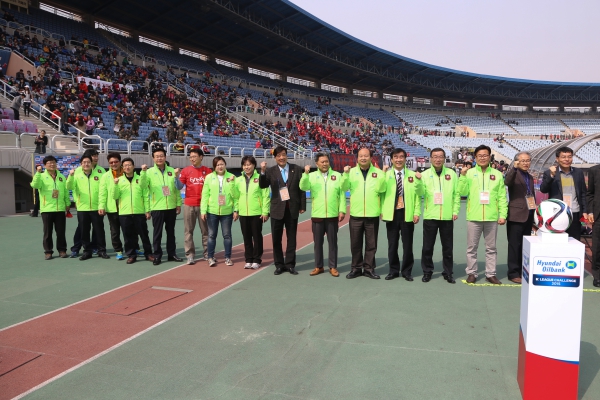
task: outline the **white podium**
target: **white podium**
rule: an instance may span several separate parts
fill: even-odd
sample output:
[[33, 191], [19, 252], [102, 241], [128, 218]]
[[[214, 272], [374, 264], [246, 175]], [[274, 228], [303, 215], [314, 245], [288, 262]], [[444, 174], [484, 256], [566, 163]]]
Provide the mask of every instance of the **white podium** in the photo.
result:
[[539, 236], [523, 237], [523, 270], [521, 295], [520, 332], [517, 379], [524, 400], [542, 399], [547, 400], [554, 399], [558, 400], [577, 399], [582, 309], [585, 245], [565, 234], [548, 234], [538, 231]]

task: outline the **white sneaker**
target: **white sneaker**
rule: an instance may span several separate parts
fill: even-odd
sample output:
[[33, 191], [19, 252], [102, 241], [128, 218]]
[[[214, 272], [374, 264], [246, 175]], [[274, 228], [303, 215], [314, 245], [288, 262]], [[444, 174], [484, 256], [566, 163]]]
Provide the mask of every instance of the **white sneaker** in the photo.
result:
[[217, 260], [213, 257], [208, 259], [209, 267], [213, 267], [214, 266], [217, 264]]
[[188, 256], [187, 259], [187, 264], [190, 265], [194, 265], [195, 263], [194, 257], [192, 256]]
[[245, 269], [251, 269], [253, 265], [254, 264], [249, 263], [245, 263], [244, 268]]
[[228, 266], [232, 266], [235, 264], [230, 260], [232, 259], [226, 258], [225, 260], [225, 264]]
[[251, 267], [253, 269], [259, 269], [261, 266], [261, 264], [257, 263], [253, 263]]

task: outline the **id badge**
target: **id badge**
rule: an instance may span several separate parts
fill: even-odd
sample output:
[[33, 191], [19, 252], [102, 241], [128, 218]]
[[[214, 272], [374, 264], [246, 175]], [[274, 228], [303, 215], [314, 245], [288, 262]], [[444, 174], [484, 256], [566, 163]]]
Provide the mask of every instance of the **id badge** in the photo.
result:
[[401, 209], [405, 208], [404, 199], [403, 201], [403, 196], [399, 196], [397, 202], [396, 209]]
[[221, 194], [219, 195], [218, 196], [218, 205], [220, 206], [224, 206], [226, 203], [226, 199], [225, 195]]
[[59, 190], [55, 189], [53, 189], [52, 192], [52, 198], [57, 199], [59, 196]]
[[527, 204], [528, 210], [532, 210], [536, 209], [536, 205], [535, 198], [534, 196], [528, 195], [529, 196], [525, 196], [525, 197]]
[[488, 205], [490, 202], [490, 192], [488, 191], [484, 191], [480, 192], [480, 204], [484, 205]]
[[169, 186], [162, 186], [162, 191], [164, 196], [170, 196], [171, 194]]
[[442, 205], [443, 203], [443, 195], [441, 192], [437, 192], [435, 193], [434, 194], [434, 205]]
[[572, 200], [572, 195], [568, 194], [564, 194], [566, 195], [563, 195], [563, 200], [567, 205], [570, 209], [571, 206]]
[[289, 192], [287, 187], [283, 187], [279, 189], [280, 193], [280, 197], [282, 201], [286, 201], [290, 199], [290, 197]]

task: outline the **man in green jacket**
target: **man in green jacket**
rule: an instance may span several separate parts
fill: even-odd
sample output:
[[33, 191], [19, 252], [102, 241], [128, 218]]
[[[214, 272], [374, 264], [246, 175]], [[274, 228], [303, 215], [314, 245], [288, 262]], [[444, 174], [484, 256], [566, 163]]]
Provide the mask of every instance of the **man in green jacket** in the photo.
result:
[[466, 270], [468, 283], [475, 283], [477, 278], [477, 251], [480, 238], [483, 233], [486, 247], [486, 280], [493, 284], [501, 284], [496, 275], [496, 268], [497, 250], [496, 246], [497, 232], [497, 226], [505, 224], [508, 211], [508, 204], [503, 176], [501, 172], [492, 168], [490, 164], [491, 148], [485, 145], [480, 145], [475, 150], [476, 168], [469, 168], [467, 164], [462, 170], [458, 185], [460, 196], [468, 196], [467, 203], [467, 265]]
[[110, 188], [112, 187], [114, 179], [122, 176], [124, 172], [121, 163], [121, 154], [114, 152], [108, 154], [107, 158], [110, 168], [102, 177], [100, 181], [99, 202], [99, 208], [98, 213], [102, 216], [106, 215], [109, 223], [110, 229], [111, 242], [116, 255], [116, 259], [120, 260], [124, 259], [123, 253], [123, 245], [121, 239], [121, 229], [119, 215], [118, 201], [113, 199], [110, 194]]
[[430, 153], [431, 167], [422, 173], [424, 194], [423, 229], [423, 242], [421, 264], [423, 271], [422, 282], [430, 282], [434, 270], [433, 255], [438, 229], [442, 246], [443, 268], [442, 276], [449, 283], [454, 284], [453, 271], [453, 225], [458, 216], [460, 209], [460, 195], [458, 191], [458, 176], [454, 170], [445, 167], [445, 151], [441, 148], [434, 148]]
[[318, 170], [310, 174], [310, 165], [305, 166], [305, 172], [300, 181], [299, 186], [302, 191], [310, 191], [312, 209], [311, 214], [315, 259], [315, 268], [309, 275], [314, 276], [324, 272], [323, 252], [324, 236], [327, 235], [329, 251], [328, 261], [330, 274], [335, 277], [340, 276], [337, 267], [338, 253], [337, 236], [340, 222], [345, 218], [346, 208], [345, 192], [342, 187], [343, 183], [342, 175], [331, 169], [329, 155], [325, 153], [317, 153], [315, 160]]
[[138, 236], [142, 241], [145, 258], [150, 261], [155, 261], [152, 252], [152, 246], [149, 237], [147, 222], [151, 217], [148, 193], [147, 172], [147, 165], [142, 165], [142, 172], [138, 175], [134, 170], [134, 161], [130, 158], [125, 158], [122, 162], [124, 173], [121, 178], [114, 178], [114, 184], [111, 191], [112, 198], [119, 201], [119, 215], [120, 225], [123, 231], [125, 255], [128, 257], [126, 263], [129, 264], [136, 262], [137, 258]]
[[181, 210], [182, 201], [180, 192], [176, 187], [175, 179], [178, 179], [179, 170], [166, 165], [166, 151], [162, 148], [156, 148], [153, 153], [153, 160], [155, 165], [147, 171], [147, 176], [149, 188], [150, 206], [153, 225], [153, 231], [154, 265], [160, 265], [163, 253], [161, 245], [163, 227], [164, 225], [167, 236], [167, 249], [168, 261], [175, 261], [179, 262], [183, 261], [176, 253], [175, 224], [177, 216]]
[[67, 182], [67, 189], [72, 190], [74, 199], [77, 207], [77, 214], [78, 222], [81, 233], [81, 239], [84, 250], [82, 256], [78, 258], [82, 261], [92, 258], [92, 250], [90, 229], [93, 228], [96, 234], [98, 254], [101, 258], [106, 259], [110, 258], [106, 253], [106, 245], [103, 218], [98, 213], [99, 192], [100, 180], [103, 174], [103, 169], [95, 169], [92, 165], [92, 157], [89, 155], [85, 155], [80, 158], [81, 167], [76, 170], [71, 170]]
[[[375, 274], [375, 256], [377, 249], [377, 243], [379, 224], [379, 217], [381, 213], [381, 198], [386, 189], [384, 172], [371, 164], [372, 152], [368, 148], [363, 148], [358, 151], [357, 159], [358, 165], [352, 169], [349, 165], [344, 168], [343, 183], [343, 192], [350, 190], [350, 219], [349, 223], [351, 243], [352, 260], [351, 271], [346, 275], [346, 279], [352, 279], [363, 275], [372, 279], [380, 279], [379, 275]], [[363, 257], [363, 241], [366, 241]]]
[[66, 225], [66, 213], [70, 207], [70, 200], [68, 191], [66, 188], [66, 179], [57, 169], [57, 160], [54, 156], [50, 155], [43, 158], [43, 164], [46, 170], [42, 173], [42, 166], [37, 166], [31, 184], [31, 188], [38, 189], [40, 198], [40, 211], [42, 216], [43, 226], [43, 244], [46, 260], [52, 259], [53, 249], [52, 231], [55, 230], [57, 238], [57, 249], [61, 258], [67, 258], [67, 246], [65, 233]]
[[[406, 281], [413, 281], [412, 270], [414, 263], [413, 247], [414, 225], [419, 222], [421, 211], [422, 181], [420, 173], [416, 173], [406, 167], [407, 152], [399, 147], [390, 152], [393, 168], [388, 171], [388, 166], [384, 166], [385, 180], [385, 193], [383, 197], [382, 214], [382, 220], [386, 222], [388, 245], [389, 272], [385, 279], [392, 280], [402, 275]], [[403, 257], [401, 266], [398, 251], [400, 238], [402, 239], [403, 249]]]

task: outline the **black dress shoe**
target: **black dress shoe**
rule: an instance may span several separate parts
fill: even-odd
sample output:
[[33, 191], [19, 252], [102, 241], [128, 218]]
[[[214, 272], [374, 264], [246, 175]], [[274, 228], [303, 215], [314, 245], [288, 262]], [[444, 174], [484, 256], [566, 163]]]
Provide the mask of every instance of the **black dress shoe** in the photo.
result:
[[129, 257], [126, 262], [126, 264], [132, 264], [136, 262], [136, 257]]
[[99, 253], [99, 257], [101, 257], [103, 259], [110, 259], [110, 255], [109, 257], [105, 252], [101, 252], [103, 253]]
[[153, 261], [153, 265], [155, 265], [156, 266], [161, 264], [161, 259], [157, 257], [155, 257]]
[[410, 275], [403, 275], [403, 278], [407, 281], [412, 282], [414, 280], [412, 276]]
[[363, 273], [361, 269], [352, 269], [351, 272], [346, 275], [347, 280], [348, 279], [352, 279], [363, 275]]
[[430, 282], [431, 278], [432, 278], [432, 274], [426, 273], [425, 273], [422, 278], [422, 282]]
[[283, 273], [284, 271], [284, 269], [279, 267], [277, 267], [274, 272], [274, 275], [279, 275]]
[[389, 273], [385, 278], [385, 280], [392, 280], [399, 277], [399, 273]]
[[82, 256], [79, 257], [79, 260], [84, 261], [89, 259], [92, 258], [92, 253], [83, 253]]
[[455, 279], [451, 276], [453, 275], [444, 275], [444, 279], [449, 283], [454, 284], [456, 283]]
[[596, 287], [600, 287], [600, 279], [595, 279], [593, 282], [593, 286]]
[[289, 273], [293, 275], [298, 275], [298, 273], [295, 269], [295, 267], [292, 267], [288, 268]]
[[176, 255], [173, 255], [168, 257], [168, 261], [172, 261], [181, 262], [184, 260]]
[[367, 277], [371, 279], [381, 279], [379, 278], [381, 277], [372, 271], [366, 270], [363, 272], [363, 276]]

